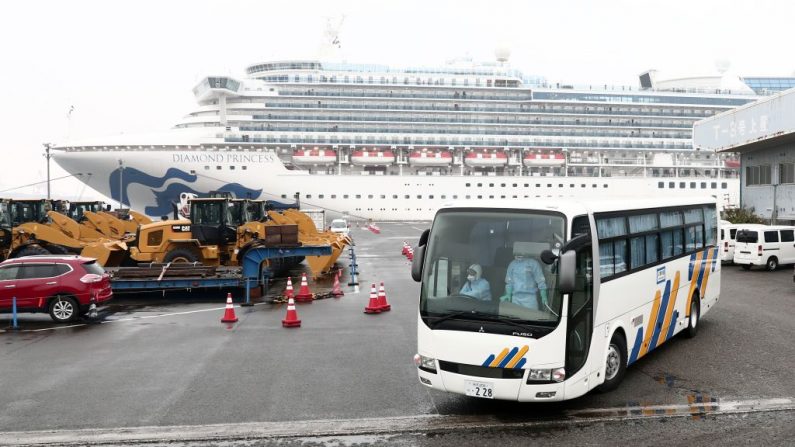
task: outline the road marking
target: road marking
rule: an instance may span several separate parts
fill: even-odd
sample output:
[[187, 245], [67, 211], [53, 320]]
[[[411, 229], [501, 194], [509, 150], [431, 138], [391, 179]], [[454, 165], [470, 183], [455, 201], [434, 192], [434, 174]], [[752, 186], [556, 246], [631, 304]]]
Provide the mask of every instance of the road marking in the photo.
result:
[[645, 419], [739, 414], [784, 411], [795, 411], [795, 400], [788, 398], [775, 398], [702, 403], [684, 405], [637, 406], [566, 411], [558, 418], [508, 422], [495, 415], [423, 415], [395, 417], [302, 421], [254, 422], [204, 425], [128, 427], [104, 429], [57, 430], [6, 432], [0, 438], [0, 446], [57, 444], [62, 445], [113, 444], [132, 443], [153, 443], [248, 440], [281, 438], [287, 439], [334, 436], [378, 435], [410, 433], [438, 433], [477, 429], [513, 429], [540, 426], [566, 426]]
[[[58, 326], [35, 329], [21, 329], [13, 332], [29, 333], [58, 330], [78, 327], [82, 327], [94, 324], [104, 324], [120, 322], [126, 322], [138, 320], [176, 316], [207, 312], [225, 310], [225, 305], [224, 307], [208, 308], [189, 311], [175, 312], [153, 315], [136, 316], [111, 320], [104, 320], [96, 322], [81, 323], [63, 326]], [[256, 306], [271, 303], [254, 303], [251, 305]], [[241, 305], [234, 305], [235, 308], [241, 308]], [[7, 332], [4, 330], [0, 330], [0, 333]]]

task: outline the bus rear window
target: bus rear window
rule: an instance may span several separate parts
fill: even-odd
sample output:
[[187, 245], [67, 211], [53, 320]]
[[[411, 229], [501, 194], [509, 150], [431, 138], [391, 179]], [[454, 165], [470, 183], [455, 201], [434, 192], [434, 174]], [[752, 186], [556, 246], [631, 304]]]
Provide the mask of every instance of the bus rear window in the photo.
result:
[[756, 231], [744, 230], [739, 230], [737, 233], [736, 241], [742, 243], [756, 243], [758, 240], [758, 234]]

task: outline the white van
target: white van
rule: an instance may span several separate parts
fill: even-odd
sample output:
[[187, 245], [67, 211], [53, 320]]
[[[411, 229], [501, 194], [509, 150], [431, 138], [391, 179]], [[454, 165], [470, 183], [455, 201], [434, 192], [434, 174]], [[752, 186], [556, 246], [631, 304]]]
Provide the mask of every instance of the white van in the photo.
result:
[[722, 220], [720, 222], [720, 240], [721, 262], [732, 263], [734, 255], [736, 234], [737, 230], [742, 224], [733, 224], [728, 221]]
[[775, 270], [780, 264], [795, 264], [795, 227], [788, 226], [740, 225], [737, 231], [733, 262], [740, 265], [747, 270], [754, 266], [765, 266], [767, 270]]

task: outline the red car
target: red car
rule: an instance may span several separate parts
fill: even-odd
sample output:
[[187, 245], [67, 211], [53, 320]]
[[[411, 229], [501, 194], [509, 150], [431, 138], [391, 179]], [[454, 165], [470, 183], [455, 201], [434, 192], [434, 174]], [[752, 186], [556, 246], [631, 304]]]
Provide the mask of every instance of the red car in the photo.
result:
[[0, 312], [7, 313], [12, 311], [12, 299], [16, 296], [17, 312], [48, 312], [53, 320], [60, 323], [73, 321], [88, 311], [93, 296], [97, 305], [112, 299], [112, 292], [109, 276], [95, 259], [78, 256], [64, 256], [47, 255], [43, 256], [32, 256], [10, 259], [0, 263]]

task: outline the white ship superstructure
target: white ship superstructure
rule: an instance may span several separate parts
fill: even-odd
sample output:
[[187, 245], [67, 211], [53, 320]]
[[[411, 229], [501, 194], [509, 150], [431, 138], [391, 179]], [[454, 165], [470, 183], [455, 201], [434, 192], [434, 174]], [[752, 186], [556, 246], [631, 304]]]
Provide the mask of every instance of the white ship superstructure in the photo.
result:
[[502, 64], [478, 65], [458, 63], [439, 68], [403, 68], [297, 60], [262, 63], [246, 67], [246, 77], [210, 76], [193, 88], [199, 107], [164, 134], [126, 135], [59, 145], [55, 160], [70, 173], [84, 173], [79, 178], [98, 191], [153, 216], [167, 215], [180, 192], [203, 194], [213, 190], [228, 190], [239, 196], [292, 202], [298, 193], [303, 204], [375, 219], [429, 219], [444, 202], [542, 198], [713, 194], [722, 205], [738, 203], [738, 161], [732, 156], [694, 150], [691, 138], [693, 122], [757, 99], [751, 89], [696, 91], [678, 87], [672, 91], [624, 87], [559, 85], [526, 75]]

